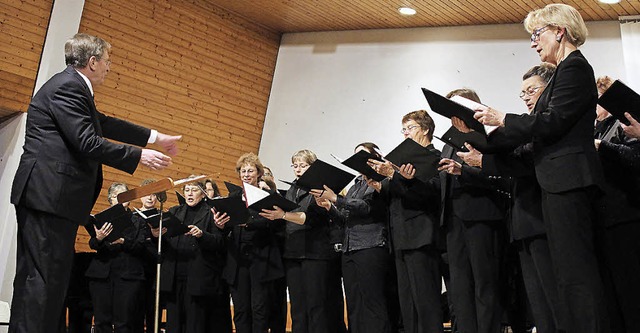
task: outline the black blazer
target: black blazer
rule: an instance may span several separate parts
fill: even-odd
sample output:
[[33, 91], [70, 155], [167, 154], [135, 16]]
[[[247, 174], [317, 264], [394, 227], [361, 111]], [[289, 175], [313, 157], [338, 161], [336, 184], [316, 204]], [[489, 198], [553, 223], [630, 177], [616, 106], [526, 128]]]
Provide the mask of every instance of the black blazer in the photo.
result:
[[249, 209], [249, 220], [245, 222], [246, 227], [237, 226], [230, 228], [226, 228], [222, 231], [227, 240], [227, 257], [225, 266], [223, 272], [223, 276], [229, 285], [235, 285], [238, 268], [238, 262], [244, 254], [250, 254], [251, 262], [249, 269], [252, 276], [257, 277], [262, 281], [268, 281], [280, 278], [284, 276], [284, 269], [282, 261], [282, 256], [277, 241], [276, 233], [283, 224], [283, 220], [276, 220], [272, 221], [260, 216], [256, 210]]
[[[438, 245], [439, 239], [438, 215], [440, 206], [439, 201], [439, 176], [435, 176], [426, 183], [414, 178], [409, 181], [397, 173], [390, 179], [382, 180], [382, 193], [389, 206], [389, 232], [391, 236], [391, 243], [394, 250], [414, 250], [429, 245]], [[441, 153], [430, 144], [426, 149], [437, 154]]]
[[[477, 169], [465, 165], [460, 176], [451, 175], [444, 172], [440, 172], [441, 196], [441, 205], [440, 226], [445, 225], [447, 219], [450, 215], [454, 215], [465, 221], [495, 221], [502, 220], [505, 216], [507, 202], [504, 195], [498, 192], [501, 188], [499, 185], [495, 185], [494, 179], [488, 178]], [[449, 146], [445, 146], [443, 149], [442, 157], [451, 158], [459, 161], [459, 158], [455, 155], [456, 150]]]
[[631, 139], [623, 137], [621, 142], [617, 143], [602, 141], [598, 152], [602, 161], [606, 181], [603, 187], [605, 195], [600, 198], [598, 202], [598, 208], [600, 219], [606, 228], [628, 222], [640, 222], [640, 173], [638, 169], [640, 158], [640, 141], [636, 139]]
[[[136, 215], [132, 215], [132, 225], [126, 229], [123, 237], [125, 240], [123, 244], [112, 245], [105, 241], [99, 241], [94, 236], [90, 238], [89, 246], [97, 252], [86, 271], [85, 276], [91, 278], [105, 279], [110, 276], [117, 276], [129, 280], [145, 280], [144, 260], [146, 259], [146, 238], [148, 234], [148, 226]], [[94, 228], [91, 224], [88, 228]]]
[[574, 51], [558, 64], [554, 75], [538, 100], [532, 114], [507, 114], [505, 118], [505, 127], [499, 129], [489, 136], [490, 146], [496, 141], [506, 141], [514, 148], [521, 144], [533, 141], [534, 158], [536, 175], [542, 189], [548, 192], [557, 193], [593, 185], [600, 186], [603, 181], [602, 168], [593, 141], [593, 131], [597, 94], [593, 70], [580, 51]]
[[484, 154], [482, 161], [482, 172], [488, 175], [498, 175], [511, 177], [511, 181], [508, 185], [511, 192], [511, 202], [509, 224], [510, 241], [522, 240], [528, 238], [546, 235], [546, 231], [543, 219], [541, 197], [541, 190], [535, 175], [532, 146], [531, 143], [520, 147], [508, 154]]
[[378, 247], [383, 247], [387, 245], [387, 235], [388, 213], [387, 206], [381, 194], [377, 192], [372, 188], [368, 186], [362, 176], [358, 176], [355, 181], [354, 185], [350, 188], [344, 197], [338, 196], [335, 206], [332, 206], [330, 213], [332, 223], [340, 225], [343, 229], [343, 233], [341, 241], [343, 252], [347, 252]]
[[146, 146], [151, 130], [121, 120], [104, 115], [97, 111], [90, 90], [86, 83], [73, 67], [67, 67], [64, 71], [57, 74], [44, 84], [31, 101], [28, 111], [24, 149], [13, 184], [11, 195], [11, 203], [27, 207], [62, 217], [80, 224], [85, 224], [102, 186], [102, 163], [129, 173], [134, 172], [140, 159], [142, 149], [134, 147], [110, 142], [106, 138], [139, 146]]
[[[221, 275], [224, 263], [224, 238], [218, 228], [213, 225], [213, 216], [207, 204], [201, 201], [197, 206], [193, 224], [197, 226], [203, 231], [203, 235], [199, 238], [183, 235], [175, 236], [167, 239], [163, 237], [162, 252], [163, 260], [161, 270], [161, 291], [172, 292], [177, 273], [178, 261], [187, 262], [187, 292], [191, 295], [197, 296], [212, 295], [220, 292]], [[184, 221], [188, 208], [186, 204], [170, 208], [169, 212], [173, 213], [178, 220]]]
[[328, 260], [335, 258], [336, 254], [333, 248], [330, 235], [331, 231], [329, 215], [325, 209], [317, 205], [314, 198], [306, 191], [297, 186], [295, 182], [286, 193], [287, 199], [296, 203], [300, 206], [292, 212], [305, 212], [306, 216], [306, 220], [304, 224], [300, 225], [287, 221], [285, 225], [286, 226], [285, 247], [283, 257], [287, 259], [305, 259]]

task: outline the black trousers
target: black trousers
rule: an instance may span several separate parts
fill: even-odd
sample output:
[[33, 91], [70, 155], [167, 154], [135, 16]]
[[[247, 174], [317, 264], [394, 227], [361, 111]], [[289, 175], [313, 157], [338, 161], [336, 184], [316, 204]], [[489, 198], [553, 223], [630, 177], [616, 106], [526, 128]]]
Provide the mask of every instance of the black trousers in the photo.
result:
[[564, 331], [561, 318], [566, 317], [565, 308], [560, 302], [557, 281], [553, 268], [548, 242], [546, 236], [540, 236], [538, 237], [533, 237], [518, 241], [517, 246], [524, 281], [536, 328], [538, 332], [542, 333], [555, 332], [559, 330]]
[[176, 279], [173, 292], [167, 294], [167, 324], [166, 322], [167, 333], [209, 333], [207, 330], [207, 317], [211, 312], [211, 296], [196, 296], [188, 294], [186, 280], [180, 279]]
[[616, 333], [623, 333], [640, 332], [640, 221], [633, 221], [608, 228], [604, 230], [602, 248], [604, 259], [605, 272], [610, 280], [610, 284], [608, 301], [613, 318], [622, 320], [616, 324]]
[[450, 272], [451, 295], [458, 331], [462, 333], [496, 333], [500, 331], [502, 314], [503, 310], [500, 301], [500, 261], [502, 252], [501, 221], [471, 222], [465, 222], [454, 215], [448, 220], [447, 233], [447, 248]]
[[143, 331], [140, 326], [139, 322], [143, 299], [141, 298], [143, 285], [143, 280], [126, 280], [116, 276], [111, 276], [106, 279], [91, 279], [89, 286], [94, 309], [94, 319], [95, 333], [142, 333]]
[[330, 260], [298, 259], [285, 259], [286, 274], [289, 291], [291, 306], [292, 332], [299, 333], [331, 333], [330, 312], [335, 305], [328, 302], [328, 292], [329, 268]]
[[594, 202], [597, 194], [596, 189], [588, 188], [574, 190], [560, 193], [550, 193], [542, 190], [542, 201], [543, 215], [552, 261], [558, 284], [560, 302], [566, 306], [567, 314], [566, 328], [568, 333], [586, 333], [609, 332], [609, 326], [602, 283], [598, 266], [598, 262], [595, 250], [595, 240], [594, 236], [595, 220]]
[[349, 328], [349, 333], [391, 333], [386, 296], [386, 282], [389, 259], [388, 249], [381, 247], [348, 252], [342, 255], [342, 262], [343, 278], [346, 297]]
[[413, 250], [396, 250], [395, 259], [397, 275], [399, 302], [405, 333], [435, 333], [443, 331], [441, 300], [441, 293], [442, 287], [440, 269], [440, 252], [428, 246]]
[[286, 329], [287, 313], [287, 297], [286, 292], [287, 286], [286, 277], [276, 279], [272, 282], [269, 297], [271, 304], [269, 308], [269, 328], [271, 333], [285, 333]]
[[248, 258], [244, 258], [238, 261], [238, 269], [236, 277], [236, 284], [230, 287], [234, 306], [234, 314], [233, 318], [237, 333], [260, 333], [267, 332], [268, 328], [268, 319], [270, 302], [269, 297], [269, 291], [272, 287], [270, 281], [262, 281], [262, 276], [251, 274], [250, 267], [252, 261]]
[[50, 214], [32, 210], [20, 205], [16, 207], [18, 228], [17, 243], [17, 261], [9, 329], [9, 333], [47, 333], [59, 325], [60, 315], [63, 311], [66, 291], [68, 287], [73, 262], [75, 238], [78, 226], [70, 221]]
[[208, 319], [207, 333], [232, 333], [233, 330], [232, 325], [232, 319], [230, 307], [230, 292], [228, 287], [225, 282], [221, 282], [221, 292], [211, 296], [211, 303], [212, 301], [210, 312]]

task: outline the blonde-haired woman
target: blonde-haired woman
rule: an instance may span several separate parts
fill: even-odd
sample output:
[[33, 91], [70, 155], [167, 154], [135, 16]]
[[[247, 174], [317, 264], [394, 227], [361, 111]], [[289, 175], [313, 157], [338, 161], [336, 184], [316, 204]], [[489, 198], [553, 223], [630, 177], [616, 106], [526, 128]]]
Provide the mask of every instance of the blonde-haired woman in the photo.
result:
[[[330, 240], [330, 222], [328, 212], [323, 208], [317, 205], [313, 196], [306, 190], [293, 183], [285, 197], [301, 206], [293, 211], [286, 213], [279, 208], [272, 210], [264, 210], [261, 215], [270, 219], [286, 219], [286, 232], [284, 256], [287, 283], [291, 302], [292, 332], [321, 333], [337, 332], [333, 312], [337, 306], [332, 302], [333, 289], [330, 282], [337, 254], [333, 249]], [[300, 150], [293, 155], [291, 159], [293, 171], [296, 179], [302, 176], [317, 159], [316, 155], [310, 150]]]
[[486, 125], [499, 125], [500, 129], [489, 137], [493, 145], [496, 138], [500, 138], [499, 146], [514, 146], [529, 141], [533, 142], [536, 175], [542, 189], [542, 208], [554, 269], [557, 275], [560, 298], [568, 311], [565, 327], [571, 332], [605, 332], [609, 330], [605, 306], [603, 289], [594, 247], [594, 229], [596, 225], [595, 201], [600, 192], [603, 176], [600, 162], [593, 143], [593, 128], [597, 98], [597, 93], [593, 69], [578, 49], [586, 40], [588, 30], [576, 8], [562, 4], [552, 4], [529, 13], [524, 23], [526, 30], [531, 33], [531, 46], [539, 55], [541, 60], [557, 66], [556, 73], [540, 96], [531, 114], [507, 115], [490, 108], [476, 113], [476, 118]]

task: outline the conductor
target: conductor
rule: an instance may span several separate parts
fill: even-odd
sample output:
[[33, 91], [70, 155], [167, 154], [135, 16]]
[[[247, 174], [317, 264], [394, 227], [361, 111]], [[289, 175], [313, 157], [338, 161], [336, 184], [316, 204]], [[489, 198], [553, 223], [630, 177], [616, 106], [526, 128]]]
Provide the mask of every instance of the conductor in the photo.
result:
[[[102, 164], [133, 174], [139, 163], [157, 171], [171, 164], [171, 157], [154, 150], [141, 148], [150, 143], [159, 144], [170, 156], [177, 153], [176, 141], [182, 136], [170, 136], [100, 113], [94, 104], [93, 89], [103, 83], [110, 68], [110, 44], [101, 38], [85, 34], [77, 34], [65, 43], [65, 59], [68, 67], [48, 80], [33, 98], [28, 109], [24, 149], [12, 187], [11, 203], [15, 205], [18, 225], [17, 261], [9, 333], [46, 333], [56, 327], [63, 310], [63, 303], [70, 276], [76, 232], [79, 224], [85, 224], [102, 187]], [[105, 138], [113, 139], [127, 144], [112, 143]]]

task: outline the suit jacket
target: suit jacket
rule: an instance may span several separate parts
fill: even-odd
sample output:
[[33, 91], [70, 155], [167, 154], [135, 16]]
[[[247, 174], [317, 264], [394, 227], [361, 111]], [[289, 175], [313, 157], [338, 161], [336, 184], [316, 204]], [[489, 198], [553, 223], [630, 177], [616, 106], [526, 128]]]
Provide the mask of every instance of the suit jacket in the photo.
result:
[[249, 269], [251, 275], [263, 281], [275, 280], [284, 276], [284, 270], [281, 253], [277, 243], [276, 232], [283, 223], [283, 220], [276, 220], [272, 221], [260, 216], [256, 210], [249, 209], [249, 219], [246, 223], [246, 227], [237, 226], [230, 228], [226, 228], [223, 232], [227, 238], [227, 257], [225, 266], [223, 272], [223, 276], [229, 285], [236, 285], [236, 279], [239, 267], [238, 263], [244, 255], [248, 255], [251, 261]]
[[[161, 291], [169, 292], [173, 291], [174, 282], [178, 274], [185, 273], [187, 281], [187, 291], [190, 295], [199, 296], [212, 295], [221, 292], [221, 276], [224, 263], [224, 239], [221, 232], [213, 224], [213, 216], [208, 205], [201, 201], [196, 208], [193, 224], [202, 230], [203, 234], [199, 239], [192, 236], [180, 235], [169, 238], [163, 238], [162, 249], [163, 261], [161, 269]], [[184, 221], [187, 213], [188, 205], [181, 205], [170, 208], [169, 212], [173, 213], [178, 220]], [[177, 272], [178, 261], [186, 262], [187, 272]]]
[[286, 229], [285, 248], [283, 257], [287, 259], [304, 259], [327, 260], [334, 259], [336, 255], [331, 242], [331, 227], [328, 213], [324, 208], [317, 206], [314, 197], [298, 186], [294, 183], [287, 192], [286, 198], [296, 203], [300, 206], [291, 212], [305, 212], [306, 216], [306, 220], [304, 224], [300, 225], [287, 221], [285, 225]]
[[593, 70], [580, 51], [574, 51], [558, 64], [555, 74], [539, 98], [532, 114], [507, 114], [505, 118], [505, 127], [501, 128], [488, 137], [490, 142], [498, 140], [509, 142], [514, 148], [522, 143], [533, 142], [534, 158], [536, 175], [542, 189], [548, 192], [557, 193], [602, 184], [603, 178], [602, 168], [593, 143], [593, 130], [597, 93]]
[[511, 193], [511, 206], [509, 224], [510, 241], [515, 241], [537, 236], [546, 235], [546, 231], [543, 219], [541, 197], [541, 190], [535, 175], [532, 152], [532, 144], [527, 144], [522, 146], [508, 154], [484, 154], [482, 161], [482, 172], [488, 175], [495, 175], [510, 176], [512, 180], [509, 184]]
[[[92, 260], [85, 274], [86, 277], [92, 278], [105, 279], [111, 276], [116, 276], [128, 280], [145, 280], [145, 272], [143, 260], [146, 260], [146, 238], [148, 229], [146, 223], [136, 215], [132, 215], [132, 224], [124, 232], [123, 238], [125, 239], [124, 243], [112, 245], [105, 241], [99, 241], [93, 234], [89, 242], [90, 247], [98, 252]], [[94, 228], [91, 224], [88, 228]]]
[[[507, 204], [504, 195], [497, 191], [501, 188], [494, 184], [495, 179], [488, 178], [486, 175], [480, 173], [478, 169], [465, 165], [460, 176], [451, 175], [444, 172], [440, 172], [441, 194], [441, 205], [440, 226], [445, 225], [448, 218], [453, 215], [465, 221], [495, 221], [504, 219]], [[444, 146], [442, 156], [446, 158], [451, 158], [459, 161], [459, 158], [455, 155], [456, 150], [449, 146]]]
[[[439, 194], [439, 180], [437, 175], [426, 183], [416, 179], [408, 180], [396, 173], [391, 180], [387, 179], [382, 181], [382, 192], [389, 205], [389, 220], [391, 243], [394, 250], [415, 250], [428, 245], [438, 246], [439, 236], [438, 230]], [[441, 153], [430, 144], [426, 149], [437, 154]]]
[[134, 172], [140, 159], [141, 148], [110, 142], [104, 138], [108, 138], [139, 146], [145, 146], [150, 135], [150, 130], [119, 119], [103, 115], [96, 109], [92, 95], [86, 83], [73, 67], [69, 66], [46, 82], [33, 98], [28, 109], [24, 149], [13, 184], [10, 201], [15, 205], [21, 205], [68, 219], [80, 224], [86, 223], [90, 212], [102, 187], [102, 163], [129, 173]]

